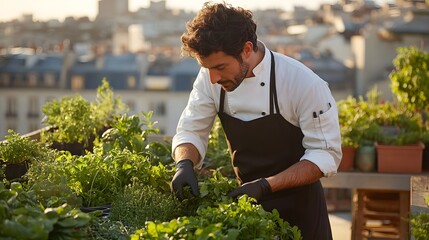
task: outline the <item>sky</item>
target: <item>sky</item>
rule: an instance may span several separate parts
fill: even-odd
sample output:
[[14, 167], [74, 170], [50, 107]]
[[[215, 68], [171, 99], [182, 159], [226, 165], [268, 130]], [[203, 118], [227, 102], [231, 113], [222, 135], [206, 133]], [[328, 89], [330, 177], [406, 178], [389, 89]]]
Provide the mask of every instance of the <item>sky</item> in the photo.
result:
[[[33, 14], [34, 20], [44, 21], [52, 19], [56, 19], [63, 21], [65, 17], [71, 16], [78, 17], [86, 16], [93, 20], [97, 14], [98, 4], [98, 0], [0, 0], [0, 21], [6, 21], [19, 18], [24, 14]], [[286, 10], [291, 10], [295, 6], [304, 6], [311, 9], [315, 9], [319, 7], [321, 3], [334, 3], [338, 0], [225, 0], [234, 6], [240, 6], [252, 10], [274, 8], [280, 8]], [[167, 8], [174, 9], [180, 9], [196, 11], [208, 0], [166, 0]], [[130, 11], [134, 11], [140, 8], [149, 6], [150, 0], [129, 0], [129, 5]]]

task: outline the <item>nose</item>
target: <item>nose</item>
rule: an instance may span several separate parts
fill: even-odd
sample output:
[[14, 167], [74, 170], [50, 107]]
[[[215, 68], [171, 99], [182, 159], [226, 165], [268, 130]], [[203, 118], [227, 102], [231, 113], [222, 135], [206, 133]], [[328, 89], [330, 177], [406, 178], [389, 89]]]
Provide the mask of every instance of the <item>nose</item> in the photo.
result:
[[214, 84], [221, 80], [221, 77], [219, 73], [217, 73], [219, 72], [213, 69], [211, 69], [209, 70], [210, 76], [210, 80], [212, 84]]

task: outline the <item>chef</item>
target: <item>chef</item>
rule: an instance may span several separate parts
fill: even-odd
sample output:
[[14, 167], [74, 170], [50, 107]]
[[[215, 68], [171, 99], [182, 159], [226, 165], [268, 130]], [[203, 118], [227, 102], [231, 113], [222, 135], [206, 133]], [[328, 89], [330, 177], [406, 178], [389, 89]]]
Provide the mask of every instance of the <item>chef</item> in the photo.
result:
[[240, 183], [239, 187], [227, 195], [234, 198], [245, 194], [256, 199], [267, 211], [277, 210], [282, 218], [300, 229], [304, 240], [332, 239], [332, 235], [323, 190], [319, 178], [329, 177], [335, 174], [342, 158], [337, 108], [327, 83], [301, 63], [289, 57], [272, 51], [257, 39], [256, 26], [250, 11], [224, 3], [206, 3], [193, 20], [187, 23], [186, 31], [182, 35], [182, 53], [197, 59], [201, 67], [190, 94], [189, 101], [180, 118], [172, 144], [172, 152], [177, 168], [171, 183], [172, 190], [179, 199], [183, 199], [183, 187], [190, 186], [192, 194], [199, 196], [198, 184], [194, 169], [200, 168], [207, 149], [208, 138], [215, 116], [219, 117], [226, 135], [235, 173]]

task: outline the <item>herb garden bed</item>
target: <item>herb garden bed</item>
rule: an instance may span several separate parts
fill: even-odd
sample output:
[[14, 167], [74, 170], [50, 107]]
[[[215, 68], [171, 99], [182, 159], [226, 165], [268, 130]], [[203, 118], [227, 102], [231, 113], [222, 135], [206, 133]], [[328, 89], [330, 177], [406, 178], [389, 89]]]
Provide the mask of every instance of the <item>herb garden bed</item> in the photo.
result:
[[[0, 186], [0, 235], [2, 239], [256, 239], [301, 239], [299, 229], [282, 220], [276, 211], [268, 212], [245, 195], [236, 201], [227, 197], [227, 193], [238, 185], [236, 180], [229, 177], [227, 168], [217, 164], [226, 162], [218, 157], [225, 157], [226, 151], [223, 138], [213, 132], [210, 138], [208, 156], [211, 172], [199, 175], [200, 198], [193, 197], [187, 188], [188, 199], [180, 201], [171, 194], [169, 183], [176, 169], [171, 158], [169, 141], [149, 141], [150, 136], [157, 135], [158, 131], [151, 120], [151, 112], [132, 115], [117, 110], [121, 100], [113, 97], [110, 87], [105, 82], [98, 92], [97, 102], [93, 105], [80, 100], [85, 107], [80, 110], [78, 105], [68, 109], [68, 114], [73, 114], [75, 108], [82, 113], [82, 109], [90, 109], [89, 119], [97, 120], [99, 124], [90, 123], [89, 131], [96, 133], [99, 127], [107, 124], [112, 127], [94, 139], [92, 152], [88, 151], [81, 155], [74, 155], [67, 151], [50, 148], [54, 137], [60, 137], [65, 126], [56, 128], [55, 135], [42, 135], [39, 141], [30, 140], [10, 132], [16, 137], [0, 144], [0, 150], [6, 150], [24, 139], [36, 150], [30, 154], [28, 171], [20, 182], [4, 179]], [[79, 141], [88, 144], [87, 138], [69, 138], [74, 141]], [[55, 102], [56, 110], [49, 113], [58, 112], [63, 102]], [[101, 110], [98, 104], [111, 107]], [[0, 159], [6, 161], [4, 153]], [[62, 138], [65, 142], [68, 138]]]

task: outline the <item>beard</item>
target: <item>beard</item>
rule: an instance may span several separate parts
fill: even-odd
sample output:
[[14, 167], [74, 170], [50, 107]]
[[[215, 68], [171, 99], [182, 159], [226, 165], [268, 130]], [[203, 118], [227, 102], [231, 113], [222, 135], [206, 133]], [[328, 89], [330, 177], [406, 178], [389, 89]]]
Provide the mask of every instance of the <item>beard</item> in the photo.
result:
[[218, 82], [222, 87], [225, 91], [230, 92], [234, 91], [242, 82], [246, 77], [249, 69], [249, 65], [246, 63], [242, 61], [241, 60], [240, 65], [239, 73], [238, 73], [234, 76], [234, 80], [222, 80]]

